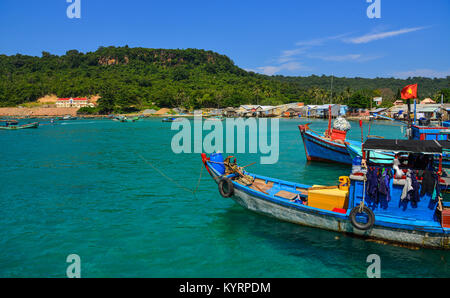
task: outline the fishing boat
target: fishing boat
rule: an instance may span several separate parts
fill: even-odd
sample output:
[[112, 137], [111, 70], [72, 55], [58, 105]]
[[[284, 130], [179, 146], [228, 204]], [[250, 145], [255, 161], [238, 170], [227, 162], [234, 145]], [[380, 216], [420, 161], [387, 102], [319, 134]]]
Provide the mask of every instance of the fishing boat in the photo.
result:
[[409, 138], [416, 140], [449, 140], [450, 129], [449, 127], [441, 126], [431, 126], [415, 125], [411, 125], [411, 137]]
[[[395, 158], [395, 154], [392, 152], [372, 152], [373, 162], [383, 164], [391, 164]], [[348, 152], [352, 160], [353, 160], [357, 157], [358, 157], [362, 158], [363, 154], [362, 146], [360, 145], [356, 145], [348, 143], [347, 142], [346, 147]]]
[[224, 121], [224, 118], [223, 117], [219, 117], [215, 116], [216, 117], [210, 117], [205, 119], [205, 121]]
[[112, 119], [113, 121], [124, 122], [135, 122], [139, 120], [139, 117], [128, 118], [128, 117], [120, 115], [116, 116], [113, 116]]
[[317, 161], [332, 162], [346, 164], [352, 164], [352, 159], [346, 148], [346, 142], [360, 147], [362, 143], [357, 141], [350, 140], [346, 140], [345, 136], [342, 132], [336, 133], [336, 130], [332, 130], [331, 135], [328, 131], [323, 134], [314, 131], [309, 128], [309, 124], [300, 125], [299, 127], [304, 146], [306, 157], [308, 161]]
[[77, 120], [77, 117], [75, 117], [70, 115], [66, 115], [61, 119], [64, 120]]
[[181, 118], [175, 118], [171, 117], [173, 118], [164, 118], [163, 117], [162, 122], [176, 122], [181, 121]]
[[[413, 124], [409, 121], [405, 122], [400, 120], [400, 122], [410, 127], [407, 133], [407, 137], [411, 140], [428, 140], [445, 141], [449, 140], [448, 136], [450, 133], [450, 128], [443, 126], [436, 126], [426, 125], [424, 124], [430, 122], [420, 121], [417, 122], [414, 118], [414, 123], [418, 124]], [[362, 157], [362, 150], [361, 145], [356, 144], [346, 143], [346, 147], [349, 154], [352, 160], [357, 156]], [[373, 153], [377, 156], [374, 162], [383, 163], [388, 163], [393, 161], [395, 154], [392, 152], [384, 152], [382, 153]], [[443, 155], [442, 166], [445, 168], [450, 168], [450, 149], [445, 146], [443, 148]], [[395, 121], [399, 121], [389, 117], [383, 116], [379, 116], [385, 119]], [[369, 139], [374, 136], [368, 136]], [[377, 113], [373, 115], [378, 116]]]
[[0, 125], [0, 129], [7, 130], [14, 130], [23, 129], [34, 128], [38, 128], [39, 124], [39, 122], [27, 123], [29, 124], [18, 125], [18, 121], [14, 120], [4, 120], [6, 121], [1, 121], [5, 123], [4, 125]]
[[[441, 198], [428, 193], [421, 194], [420, 201], [402, 200], [402, 193], [409, 176], [397, 178], [393, 177], [386, 183], [389, 187], [386, 194], [379, 193], [376, 199], [369, 195], [366, 172], [353, 172], [347, 177], [339, 177], [339, 184], [335, 186], [308, 185], [271, 178], [247, 172], [243, 167], [239, 167], [236, 161], [229, 157], [225, 158], [219, 152], [208, 156], [202, 153], [202, 161], [211, 176], [218, 185], [219, 192], [223, 197], [230, 198], [246, 209], [285, 221], [298, 224], [353, 235], [364, 238], [396, 243], [407, 246], [450, 249], [450, 202], [442, 202]], [[386, 140], [370, 139], [364, 143], [363, 149], [367, 155], [367, 165], [371, 169], [376, 166], [370, 162], [371, 152], [381, 150], [406, 154], [411, 153], [429, 155], [442, 154], [442, 147], [433, 141]]]
[[124, 117], [123, 121], [120, 122], [135, 122], [139, 120], [141, 118], [137, 117], [131, 117], [133, 118]]
[[305, 154], [308, 161], [316, 161], [331, 162], [345, 164], [352, 164], [352, 159], [346, 148], [347, 143], [357, 146], [362, 146], [361, 142], [350, 140], [346, 138], [347, 132], [350, 128], [350, 124], [343, 118], [338, 117], [332, 128], [331, 123], [332, 116], [331, 111], [331, 106], [329, 106], [328, 117], [328, 129], [323, 133], [316, 132], [309, 127], [310, 123], [298, 126], [300, 131], [303, 142]]

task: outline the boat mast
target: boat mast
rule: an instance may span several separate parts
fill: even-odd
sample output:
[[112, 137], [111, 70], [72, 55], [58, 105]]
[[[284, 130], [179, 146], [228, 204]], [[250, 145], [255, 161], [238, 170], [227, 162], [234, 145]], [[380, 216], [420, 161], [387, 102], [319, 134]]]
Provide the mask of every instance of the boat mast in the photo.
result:
[[331, 98], [330, 102], [332, 105], [333, 99], [333, 74], [331, 77]]
[[411, 111], [410, 103], [410, 99], [408, 97], [407, 102], [407, 114], [408, 112], [407, 118], [409, 133], [408, 139], [412, 139], [412, 135], [411, 128], [412, 127], [411, 123], [411, 119], [410, 115]]

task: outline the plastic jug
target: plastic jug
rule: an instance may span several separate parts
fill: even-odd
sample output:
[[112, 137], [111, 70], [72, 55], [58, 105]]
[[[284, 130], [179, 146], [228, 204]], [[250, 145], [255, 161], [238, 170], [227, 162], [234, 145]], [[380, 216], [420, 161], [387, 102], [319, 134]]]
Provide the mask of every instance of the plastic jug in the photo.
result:
[[352, 161], [352, 172], [353, 174], [359, 172], [361, 172], [361, 166], [362, 158], [360, 156], [356, 156]]
[[223, 155], [220, 153], [212, 153], [210, 156], [210, 161], [212, 162], [211, 166], [215, 168], [219, 173], [221, 175], [225, 174], [225, 167], [223, 163], [224, 162]]

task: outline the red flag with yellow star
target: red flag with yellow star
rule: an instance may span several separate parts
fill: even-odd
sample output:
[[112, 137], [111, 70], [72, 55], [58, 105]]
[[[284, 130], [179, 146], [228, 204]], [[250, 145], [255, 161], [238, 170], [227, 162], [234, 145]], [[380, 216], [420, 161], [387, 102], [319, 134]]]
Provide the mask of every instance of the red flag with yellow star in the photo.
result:
[[416, 84], [412, 84], [414, 85], [409, 85], [403, 88], [401, 92], [401, 98], [404, 99], [413, 99], [417, 98], [417, 91], [418, 85]]

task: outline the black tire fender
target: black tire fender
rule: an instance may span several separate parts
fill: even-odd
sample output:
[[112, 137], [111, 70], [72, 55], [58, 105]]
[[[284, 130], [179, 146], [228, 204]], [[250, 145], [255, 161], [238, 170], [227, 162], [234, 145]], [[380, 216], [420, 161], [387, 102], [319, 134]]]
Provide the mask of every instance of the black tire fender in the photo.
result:
[[[357, 206], [352, 209], [349, 216], [352, 224], [356, 229], [363, 230], [368, 230], [372, 228], [375, 222], [375, 216], [372, 210], [366, 206], [362, 207], [362, 212], [360, 212], [360, 206]], [[356, 215], [359, 213], [364, 213], [368, 216], [368, 220], [367, 223], [361, 223], [356, 220]]]
[[219, 191], [222, 197], [227, 198], [228, 198], [234, 195], [234, 186], [232, 181], [228, 178], [223, 178], [219, 181], [218, 185]]

